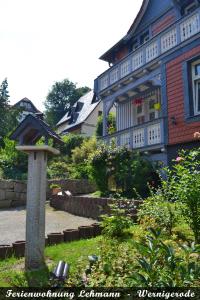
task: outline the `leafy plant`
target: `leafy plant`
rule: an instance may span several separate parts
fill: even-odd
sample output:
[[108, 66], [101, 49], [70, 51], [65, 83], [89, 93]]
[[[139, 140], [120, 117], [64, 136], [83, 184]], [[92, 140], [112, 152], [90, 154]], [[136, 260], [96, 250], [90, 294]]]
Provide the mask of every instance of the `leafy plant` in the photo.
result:
[[137, 215], [140, 223], [145, 229], [149, 227], [160, 228], [165, 231], [169, 234], [170, 234], [171, 236], [173, 227], [175, 226], [180, 218], [180, 207], [181, 206], [176, 203], [171, 203], [165, 200], [164, 196], [160, 190], [156, 192], [146, 199], [144, 201], [140, 206]]
[[76, 147], [80, 147], [83, 142], [86, 138], [82, 135], [74, 134], [67, 134], [67, 135], [62, 137], [64, 144], [62, 144], [60, 148], [61, 154], [70, 156], [70, 158], [72, 154], [72, 150], [76, 148]]
[[138, 194], [143, 197], [148, 196], [148, 182], [152, 181], [152, 175], [154, 171], [152, 164], [138, 153], [130, 150], [125, 147], [120, 148], [113, 145], [101, 145], [91, 157], [90, 159], [91, 169], [91, 175], [96, 183], [99, 190], [105, 195], [109, 195], [110, 192], [114, 191], [121, 194], [121, 196], [130, 198], [134, 197], [138, 197]]
[[80, 147], [76, 147], [76, 148], [72, 150], [72, 162], [69, 168], [71, 178], [82, 179], [82, 178], [87, 179], [90, 177], [90, 164], [88, 161], [89, 158], [92, 153], [96, 151], [97, 147], [97, 143], [95, 138], [91, 138], [89, 139], [85, 139], [81, 145]]
[[[108, 124], [108, 133], [111, 134], [115, 132], [116, 130], [116, 117], [114, 113], [109, 113], [107, 122]], [[103, 135], [103, 115], [100, 115], [98, 118], [96, 128], [96, 136], [98, 137], [102, 137]]]
[[52, 179], [65, 179], [69, 177], [69, 163], [65, 162], [65, 160], [61, 158], [60, 160], [54, 160], [50, 162], [49, 163], [47, 171], [48, 173], [48, 177]]
[[183, 214], [194, 233], [196, 243], [200, 243], [200, 149], [196, 150], [186, 151], [182, 150], [179, 154], [179, 157], [177, 158], [172, 170], [168, 170], [169, 186], [171, 191], [173, 191], [174, 198], [180, 203], [184, 205], [180, 206], [182, 207], [182, 214]]
[[89, 286], [104, 286], [109, 287], [113, 286], [124, 287], [164, 287], [184, 287], [199, 286], [200, 267], [199, 262], [200, 246], [193, 243], [191, 244], [184, 244], [168, 243], [164, 241], [160, 230], [155, 230], [151, 228], [145, 238], [145, 240], [139, 241], [131, 241], [121, 242], [116, 239], [103, 239], [101, 243], [100, 258], [93, 268], [88, 283]]
[[[139, 243], [135, 243], [135, 247], [137, 248], [138, 254], [137, 263], [138, 261], [138, 271], [133, 274], [133, 279], [136, 285], [143, 287], [166, 287], [189, 286], [199, 279], [200, 271], [200, 267], [198, 261], [198, 257], [200, 253], [200, 246], [194, 244], [190, 245], [179, 245], [183, 251], [182, 256], [176, 254], [176, 252], [173, 246], [163, 243], [160, 237], [160, 230], [157, 231], [152, 228], [149, 229], [151, 234], [146, 237], [147, 242], [144, 244]], [[195, 258], [194, 254], [197, 255]]]
[[104, 215], [100, 217], [102, 217], [102, 221], [103, 233], [104, 235], [110, 238], [117, 238], [125, 236], [125, 230], [129, 229], [133, 224], [133, 222], [130, 217], [126, 216], [125, 212], [126, 211], [118, 207], [118, 205], [114, 204], [110, 205], [110, 206], [111, 211], [109, 215]]
[[50, 185], [51, 190], [52, 189], [57, 188], [61, 188], [61, 186], [57, 184], [54, 184], [54, 183]]
[[0, 167], [2, 175], [3, 178], [8, 179], [26, 179], [27, 175], [28, 158], [26, 154], [20, 151], [16, 150], [16, 144], [15, 142], [10, 140], [9, 138], [5, 137], [3, 140], [4, 147], [0, 148]]

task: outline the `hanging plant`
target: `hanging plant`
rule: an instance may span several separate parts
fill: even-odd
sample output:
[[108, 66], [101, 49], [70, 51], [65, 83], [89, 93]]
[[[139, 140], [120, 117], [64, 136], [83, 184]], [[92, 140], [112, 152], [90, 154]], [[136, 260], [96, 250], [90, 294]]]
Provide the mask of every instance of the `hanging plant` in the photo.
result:
[[138, 98], [134, 99], [132, 103], [136, 106], [139, 106], [143, 103], [144, 99], [142, 98]]
[[161, 104], [159, 102], [154, 104], [154, 109], [156, 110], [160, 110], [161, 108]]

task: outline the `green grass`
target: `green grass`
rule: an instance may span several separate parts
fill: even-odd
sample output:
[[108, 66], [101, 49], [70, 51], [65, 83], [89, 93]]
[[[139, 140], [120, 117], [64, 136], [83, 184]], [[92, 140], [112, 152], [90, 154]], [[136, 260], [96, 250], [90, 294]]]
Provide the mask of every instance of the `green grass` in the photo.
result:
[[75, 241], [70, 243], [65, 243], [45, 248], [45, 255], [47, 267], [42, 270], [33, 272], [24, 272], [22, 269], [24, 265], [24, 259], [18, 259], [13, 257], [0, 262], [0, 287], [29, 286], [47, 286], [49, 278], [49, 271], [52, 271], [54, 267], [60, 259], [70, 264], [70, 278], [74, 274], [78, 266], [81, 264], [83, 267], [87, 265], [88, 261], [87, 256], [93, 254], [100, 254], [98, 249], [100, 237], [95, 238], [86, 240]]

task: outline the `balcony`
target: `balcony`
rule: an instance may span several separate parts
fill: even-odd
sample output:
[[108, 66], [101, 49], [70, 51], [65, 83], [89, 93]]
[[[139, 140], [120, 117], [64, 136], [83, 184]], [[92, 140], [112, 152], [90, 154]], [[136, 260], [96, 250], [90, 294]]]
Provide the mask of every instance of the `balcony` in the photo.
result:
[[150, 148], [157, 148], [158, 146], [162, 147], [164, 143], [164, 125], [163, 127], [164, 119], [162, 118], [153, 121], [142, 124], [143, 125], [134, 126], [125, 130], [119, 131], [111, 135], [104, 136], [103, 139], [106, 143], [110, 143], [114, 140], [115, 144], [119, 146], [125, 146], [131, 149]]
[[107, 89], [112, 86], [113, 87], [124, 79], [131, 74], [137, 73], [141, 67], [147, 66], [153, 64], [156, 59], [160, 58], [166, 54], [166, 53], [195, 35], [200, 32], [200, 9], [198, 8], [197, 10], [188, 16], [183, 18], [175, 23], [169, 27], [163, 32], [154, 37], [149, 41], [135, 51], [132, 52], [118, 63], [105, 72], [96, 79], [95, 88], [96, 92], [101, 94]]

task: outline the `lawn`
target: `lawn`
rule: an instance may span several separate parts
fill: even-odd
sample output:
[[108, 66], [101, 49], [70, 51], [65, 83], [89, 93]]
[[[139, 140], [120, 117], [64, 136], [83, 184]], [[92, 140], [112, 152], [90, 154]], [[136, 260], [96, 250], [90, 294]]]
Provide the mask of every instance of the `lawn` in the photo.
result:
[[41, 271], [31, 272], [24, 272], [24, 258], [18, 259], [13, 257], [9, 259], [0, 262], [0, 287], [29, 286], [47, 286], [49, 277], [49, 271], [52, 271], [55, 266], [60, 259], [70, 264], [70, 276], [74, 276], [73, 275], [80, 264], [83, 267], [87, 265], [88, 261], [87, 256], [93, 254], [99, 254], [99, 245], [100, 237], [96, 237], [91, 239], [76, 241], [69, 243], [65, 243], [45, 248], [45, 255], [47, 268]]

